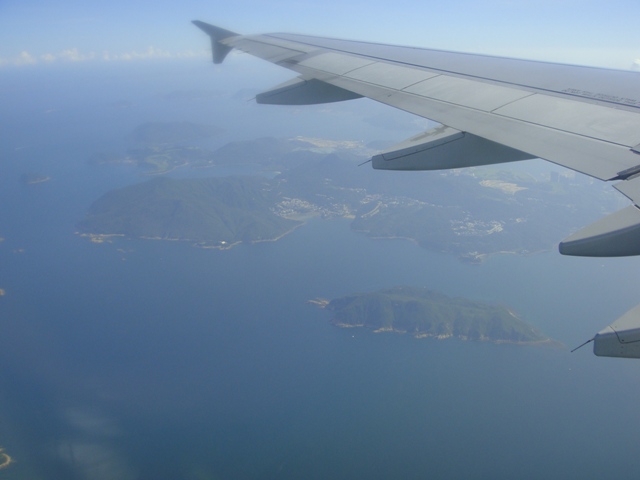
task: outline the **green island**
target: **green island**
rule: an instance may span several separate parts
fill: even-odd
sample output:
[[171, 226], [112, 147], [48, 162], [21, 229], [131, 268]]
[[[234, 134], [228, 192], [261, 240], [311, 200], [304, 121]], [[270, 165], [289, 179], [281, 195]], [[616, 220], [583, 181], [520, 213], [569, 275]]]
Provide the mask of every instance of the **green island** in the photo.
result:
[[455, 337], [460, 339], [503, 343], [560, 346], [560, 344], [545, 336], [504, 306], [487, 304], [463, 298], [453, 298], [427, 289], [404, 286], [397, 287], [366, 293], [357, 293], [329, 301], [321, 299], [316, 299], [308, 302], [332, 312], [332, 324], [343, 328], [356, 327], [365, 327], [377, 332], [394, 332], [412, 335], [417, 338], [433, 337], [439, 339]]
[[270, 183], [261, 177], [237, 177], [194, 179], [175, 179], [159, 177], [143, 183], [111, 191], [93, 203], [86, 217], [77, 225], [80, 231], [99, 244], [107, 236], [122, 236], [140, 238], [190, 241], [201, 247], [226, 249], [241, 242], [255, 242], [276, 240], [300, 225], [300, 221], [284, 218], [271, 211], [275, 194]]
[[[551, 249], [574, 231], [621, 207], [620, 198], [613, 190], [573, 172], [552, 172], [533, 174], [525, 170], [492, 166], [450, 171], [420, 172], [382, 172], [358, 166], [376, 151], [359, 142], [297, 137], [286, 139], [267, 138], [229, 143], [214, 151], [190, 145], [143, 145], [132, 148], [126, 158], [144, 168], [149, 173], [165, 173], [179, 166], [203, 167], [236, 166], [250, 167], [257, 173], [268, 173], [268, 178], [235, 177], [143, 183], [107, 194], [95, 202], [79, 226], [82, 233], [98, 235], [123, 235], [145, 238], [188, 239], [206, 246], [226, 248], [241, 241], [275, 240], [309, 217], [349, 219], [353, 230], [370, 237], [408, 239], [427, 249], [454, 255], [466, 262], [479, 263], [492, 255], [507, 253], [525, 255]], [[118, 155], [97, 154], [107, 163]]]

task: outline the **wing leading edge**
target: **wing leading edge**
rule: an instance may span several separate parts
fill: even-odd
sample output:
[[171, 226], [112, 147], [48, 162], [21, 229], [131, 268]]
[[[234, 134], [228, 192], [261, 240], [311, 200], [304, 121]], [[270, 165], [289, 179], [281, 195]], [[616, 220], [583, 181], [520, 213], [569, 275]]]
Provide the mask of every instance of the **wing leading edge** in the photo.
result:
[[[373, 168], [395, 170], [428, 170], [454, 168], [540, 158], [605, 181], [617, 181], [614, 187], [632, 201], [631, 205], [584, 228], [560, 243], [560, 254], [583, 256], [627, 256], [640, 255], [640, 73], [380, 44], [291, 34], [242, 35], [195, 20], [197, 26], [210, 36], [214, 63], [221, 63], [229, 52], [234, 48], [296, 72], [299, 77], [257, 95], [258, 103], [302, 105], [332, 102], [365, 97], [435, 121], [442, 125], [407, 140], [371, 158]], [[640, 331], [640, 305], [594, 337], [594, 351], [599, 355], [640, 358], [634, 335]]]

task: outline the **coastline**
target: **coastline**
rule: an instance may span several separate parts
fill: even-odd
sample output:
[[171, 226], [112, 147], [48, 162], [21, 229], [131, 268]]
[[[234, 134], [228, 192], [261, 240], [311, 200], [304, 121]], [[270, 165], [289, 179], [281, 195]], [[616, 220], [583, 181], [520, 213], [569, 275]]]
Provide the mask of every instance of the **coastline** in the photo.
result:
[[266, 239], [254, 240], [249, 243], [253, 244], [267, 242], [273, 242], [277, 241], [281, 239], [285, 236], [291, 233], [298, 228], [304, 225], [306, 223], [303, 221], [299, 220], [301, 223], [292, 227], [292, 228], [286, 231], [280, 235], [272, 239]]
[[145, 172], [141, 175], [147, 176], [151, 176], [162, 175], [170, 172], [178, 168], [187, 166], [190, 164], [187, 162], [183, 162], [185, 163], [173, 165], [165, 169], [159, 170], [155, 170], [147, 172]]
[[483, 263], [493, 256], [502, 255], [532, 256], [539, 253], [543, 253], [548, 251], [551, 249], [541, 249], [529, 252], [525, 252], [512, 250], [502, 250], [494, 252], [486, 253], [481, 253], [471, 252], [464, 254], [460, 254], [458, 257], [461, 261], [475, 265]]
[[[565, 345], [557, 341], [550, 338], [534, 341], [517, 341], [496, 339], [492, 339], [487, 337], [473, 338], [462, 335], [455, 335], [451, 334], [437, 335], [424, 332], [417, 332], [410, 335], [417, 339], [428, 338], [432, 338], [438, 340], [444, 340], [454, 338], [463, 341], [474, 341], [491, 343], [496, 344], [503, 344], [527, 346], [547, 347], [557, 349], [566, 349]], [[362, 327], [366, 328], [374, 333], [385, 333], [389, 332], [399, 334], [409, 334], [408, 331], [396, 329], [392, 327], [384, 327], [375, 329], [364, 324], [353, 324], [339, 323], [332, 320], [332, 325], [341, 328], [353, 328]]]
[[[75, 232], [82, 237], [89, 238], [92, 243], [112, 243], [112, 237], [133, 238], [145, 240], [174, 241], [172, 242], [194, 242], [193, 246], [198, 248], [207, 249], [228, 250], [244, 242], [243, 240], [239, 240], [230, 243], [224, 242], [217, 244], [202, 242], [198, 242], [192, 239], [184, 238], [154, 237], [143, 236], [133, 237], [129, 237], [124, 234], [105, 234], [85, 233]], [[300, 221], [301, 222], [274, 238], [266, 239], [253, 240], [246, 242], [252, 244], [267, 242], [274, 242], [281, 239], [306, 223], [306, 222]]]
[[[490, 252], [481, 253], [479, 252], [470, 252], [457, 254], [457, 258], [461, 261], [469, 264], [478, 265], [483, 263], [493, 256], [502, 255], [508, 255], [529, 256], [545, 252], [551, 250], [550, 249], [542, 249], [524, 252], [515, 250], [501, 250]], [[360, 230], [351, 228], [354, 232], [361, 233], [372, 239], [376, 240], [378, 239], [385, 240], [390, 239], [407, 240], [420, 247], [432, 251], [438, 251], [444, 254], [456, 254], [455, 252], [449, 252], [425, 247], [416, 239], [411, 237], [391, 235], [376, 235], [367, 230]]]

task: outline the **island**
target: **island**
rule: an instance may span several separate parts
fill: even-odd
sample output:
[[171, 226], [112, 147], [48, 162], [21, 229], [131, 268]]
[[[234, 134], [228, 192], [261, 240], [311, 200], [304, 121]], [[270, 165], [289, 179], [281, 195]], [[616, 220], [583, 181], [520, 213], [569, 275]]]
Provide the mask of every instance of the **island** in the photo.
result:
[[211, 152], [203, 148], [194, 146], [164, 145], [143, 145], [130, 148], [125, 155], [112, 152], [103, 152], [92, 155], [88, 160], [89, 164], [102, 165], [116, 164], [133, 165], [144, 170], [144, 175], [152, 175], [165, 174], [179, 167], [191, 166], [195, 168], [212, 166]]
[[303, 222], [278, 215], [272, 210], [279, 195], [270, 181], [259, 177], [215, 177], [200, 179], [175, 179], [160, 177], [148, 181], [109, 192], [94, 202], [84, 219], [78, 223], [79, 231], [97, 243], [107, 236], [190, 241], [200, 247], [226, 249], [242, 242], [256, 242], [277, 240], [299, 226]]
[[403, 286], [396, 287], [365, 293], [357, 293], [329, 301], [321, 299], [313, 299], [310, 303], [332, 312], [332, 324], [342, 328], [363, 327], [371, 329], [375, 332], [394, 332], [412, 335], [417, 338], [433, 337], [438, 339], [455, 338], [488, 342], [558, 346], [558, 343], [545, 336], [516, 315], [513, 311], [504, 306], [488, 304], [458, 297], [452, 298], [441, 293], [422, 288]]
[[190, 146], [160, 145], [148, 145], [129, 149], [128, 154], [122, 158], [116, 157], [110, 161], [105, 162], [98, 160], [98, 163], [131, 163], [146, 170], [146, 175], [155, 175], [167, 173], [177, 168], [187, 166], [196, 167], [207, 167], [212, 165], [211, 156], [211, 152], [200, 147]]
[[209, 139], [222, 133], [223, 129], [215, 126], [197, 124], [190, 122], [148, 122], [138, 126], [126, 137], [130, 146], [126, 153], [112, 152], [101, 152], [93, 154], [89, 159], [90, 164], [130, 164], [144, 169], [148, 175], [165, 174], [179, 167], [189, 166], [194, 167], [207, 167], [213, 164], [211, 157], [213, 152], [193, 143]]

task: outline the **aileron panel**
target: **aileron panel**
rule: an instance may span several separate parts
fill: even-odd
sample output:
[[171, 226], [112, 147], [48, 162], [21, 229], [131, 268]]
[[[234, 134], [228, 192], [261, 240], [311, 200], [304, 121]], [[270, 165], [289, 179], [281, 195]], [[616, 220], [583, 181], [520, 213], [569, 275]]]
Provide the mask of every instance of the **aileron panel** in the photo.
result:
[[533, 94], [531, 92], [455, 77], [442, 75], [421, 82], [406, 88], [405, 91], [409, 93], [488, 112], [514, 101]]
[[573, 101], [546, 95], [537, 94], [532, 96], [519, 100], [499, 109], [494, 112], [499, 115], [556, 129], [631, 147], [637, 144], [640, 140], [640, 114], [597, 105]]
[[375, 62], [369, 59], [339, 53], [329, 52], [313, 56], [299, 63], [302, 66], [337, 75], [343, 75], [351, 71], [366, 66]]
[[412, 85], [430, 78], [437, 76], [439, 74], [424, 70], [381, 62], [377, 62], [357, 69], [350, 72], [345, 75], [346, 77], [382, 86], [396, 90], [401, 90]]

